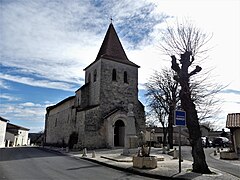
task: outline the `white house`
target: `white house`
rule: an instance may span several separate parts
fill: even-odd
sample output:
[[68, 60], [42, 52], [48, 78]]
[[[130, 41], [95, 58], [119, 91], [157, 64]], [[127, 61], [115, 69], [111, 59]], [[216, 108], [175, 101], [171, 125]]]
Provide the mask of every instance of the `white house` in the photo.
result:
[[7, 124], [8, 120], [4, 119], [5, 118], [0, 117], [0, 148], [5, 147], [5, 137]]
[[15, 146], [22, 146], [29, 145], [29, 141], [30, 142], [28, 137], [29, 129], [16, 125], [9, 123], [7, 123], [6, 134], [5, 140], [9, 141], [9, 145], [14, 147]]

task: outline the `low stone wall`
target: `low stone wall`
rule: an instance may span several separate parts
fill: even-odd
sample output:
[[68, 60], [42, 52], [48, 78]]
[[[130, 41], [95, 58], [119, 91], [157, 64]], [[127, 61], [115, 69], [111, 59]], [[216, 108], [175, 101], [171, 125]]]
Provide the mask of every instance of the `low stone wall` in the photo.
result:
[[233, 152], [224, 151], [220, 152], [220, 159], [233, 160], [237, 160], [238, 159], [238, 155], [234, 152]]
[[152, 169], [157, 168], [157, 157], [153, 156], [148, 157], [144, 157], [134, 156], [133, 159], [133, 167], [143, 169]]

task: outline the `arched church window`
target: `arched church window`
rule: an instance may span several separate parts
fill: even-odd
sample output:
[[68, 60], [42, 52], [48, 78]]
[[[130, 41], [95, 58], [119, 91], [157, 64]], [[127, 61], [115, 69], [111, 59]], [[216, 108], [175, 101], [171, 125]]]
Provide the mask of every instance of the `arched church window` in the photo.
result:
[[88, 78], [88, 83], [92, 82], [91, 81], [91, 73], [89, 73]]
[[126, 71], [124, 71], [124, 83], [128, 83], [128, 76]]
[[94, 82], [95, 82], [97, 78], [97, 70], [95, 68], [94, 73], [94, 80], [93, 78]]
[[116, 81], [116, 69], [113, 69], [112, 72], [112, 81]]

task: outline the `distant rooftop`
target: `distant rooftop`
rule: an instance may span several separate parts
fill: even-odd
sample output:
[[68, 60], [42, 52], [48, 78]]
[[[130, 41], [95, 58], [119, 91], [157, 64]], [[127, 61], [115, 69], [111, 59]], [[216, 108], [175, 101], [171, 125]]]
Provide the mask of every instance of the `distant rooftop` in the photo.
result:
[[10, 121], [0, 116], [0, 120], [6, 122]]
[[226, 127], [229, 128], [234, 128], [239, 127], [240, 129], [240, 113], [232, 113], [227, 115]]
[[8, 123], [7, 126], [7, 130], [16, 129], [26, 130], [29, 131], [30, 129], [20, 126], [14, 124]]

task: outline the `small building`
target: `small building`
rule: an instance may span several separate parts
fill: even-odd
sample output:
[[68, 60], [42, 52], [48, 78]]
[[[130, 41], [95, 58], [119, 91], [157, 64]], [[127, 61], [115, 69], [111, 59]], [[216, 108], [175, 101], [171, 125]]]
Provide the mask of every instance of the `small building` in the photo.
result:
[[230, 129], [232, 141], [233, 141], [233, 145], [235, 152], [238, 152], [236, 153], [240, 154], [240, 113], [232, 113], [227, 115], [226, 127]]
[[9, 123], [7, 123], [6, 134], [5, 138], [9, 145], [10, 146], [14, 146], [12, 147], [19, 146], [24, 146], [29, 145], [30, 141], [28, 137], [29, 129], [16, 125]]
[[3, 147], [16, 146], [20, 146], [29, 145], [30, 141], [28, 137], [28, 135], [29, 129], [27, 128], [16, 125], [9, 123], [9, 120], [6, 119], [0, 116], [0, 148]]
[[5, 147], [5, 137], [7, 125], [8, 120], [4, 119], [5, 118], [0, 117], [0, 148]]

